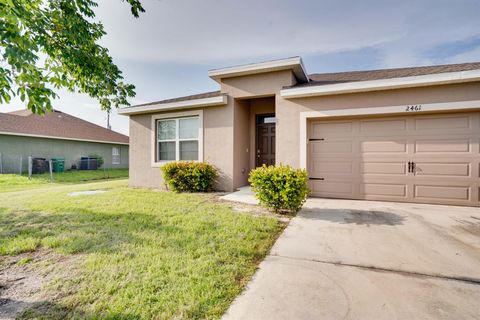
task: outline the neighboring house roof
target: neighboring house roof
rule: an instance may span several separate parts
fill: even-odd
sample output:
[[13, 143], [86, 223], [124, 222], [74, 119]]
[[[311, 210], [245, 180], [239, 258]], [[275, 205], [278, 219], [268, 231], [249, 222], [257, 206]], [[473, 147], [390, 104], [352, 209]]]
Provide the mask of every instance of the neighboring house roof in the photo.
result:
[[28, 110], [21, 110], [8, 113], [0, 113], [0, 134], [42, 137], [69, 140], [84, 141], [119, 144], [128, 144], [129, 140], [128, 136], [116, 132], [57, 110], [49, 112], [44, 115], [37, 115]]
[[296, 85], [295, 87], [302, 86], [314, 86], [350, 82], [376, 80], [398, 78], [425, 75], [464, 71], [480, 69], [480, 62], [474, 62], [472, 63], [453, 64], [445, 65], [428, 66], [404, 68], [382, 69], [376, 70], [354, 71], [331, 73], [310, 74], [309, 76], [311, 80], [310, 82], [303, 84]]

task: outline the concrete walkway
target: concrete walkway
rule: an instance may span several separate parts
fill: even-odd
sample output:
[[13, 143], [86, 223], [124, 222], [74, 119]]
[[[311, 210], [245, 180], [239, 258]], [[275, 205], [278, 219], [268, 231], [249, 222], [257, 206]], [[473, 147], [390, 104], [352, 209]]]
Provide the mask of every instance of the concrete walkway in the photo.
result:
[[315, 199], [309, 199], [304, 209], [295, 217], [274, 246], [243, 294], [239, 296], [225, 315], [223, 319], [480, 319], [480, 209], [476, 208], [360, 201]]
[[249, 186], [239, 188], [237, 191], [224, 195], [219, 198], [223, 200], [237, 202], [249, 204], [255, 204], [253, 205], [259, 204], [259, 202], [255, 197], [254, 193], [253, 192]]

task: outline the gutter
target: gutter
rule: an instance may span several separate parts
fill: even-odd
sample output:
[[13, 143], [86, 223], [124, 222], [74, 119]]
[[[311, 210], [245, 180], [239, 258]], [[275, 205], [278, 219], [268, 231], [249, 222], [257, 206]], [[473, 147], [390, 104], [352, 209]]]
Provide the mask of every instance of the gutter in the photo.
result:
[[119, 115], [129, 115], [142, 114], [174, 110], [184, 109], [206, 107], [227, 105], [228, 99], [227, 95], [220, 95], [220, 96], [205, 98], [196, 99], [179, 101], [167, 103], [163, 103], [147, 105], [130, 107], [119, 109], [118, 112]]

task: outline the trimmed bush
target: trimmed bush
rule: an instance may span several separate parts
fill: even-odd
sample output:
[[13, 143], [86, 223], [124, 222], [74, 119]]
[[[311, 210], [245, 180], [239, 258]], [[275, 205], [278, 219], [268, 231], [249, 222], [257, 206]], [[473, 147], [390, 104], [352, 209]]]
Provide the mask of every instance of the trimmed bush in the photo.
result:
[[172, 190], [178, 192], [207, 192], [212, 190], [214, 180], [217, 175], [217, 170], [212, 165], [202, 162], [185, 162], [171, 162], [166, 164], [161, 167], [166, 185]]
[[289, 166], [268, 166], [264, 165], [255, 169], [250, 172], [249, 180], [252, 189], [260, 203], [260, 204], [277, 212], [284, 211], [295, 212], [299, 211], [306, 200], [309, 191], [307, 183], [308, 177], [306, 170], [299, 169], [295, 169]]

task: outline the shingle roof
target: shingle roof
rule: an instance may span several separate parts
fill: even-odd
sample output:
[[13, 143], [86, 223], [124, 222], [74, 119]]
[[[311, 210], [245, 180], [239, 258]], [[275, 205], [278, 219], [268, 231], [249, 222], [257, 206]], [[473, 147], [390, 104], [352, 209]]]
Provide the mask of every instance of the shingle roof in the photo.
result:
[[[318, 73], [308, 75], [310, 82], [295, 85], [290, 87], [316, 86], [323, 85], [350, 82], [374, 80], [397, 78], [433, 74], [453, 72], [473, 70], [477, 70], [480, 69], [480, 62], [474, 62], [468, 63], [428, 66], [386, 69], [355, 71], [328, 73]], [[152, 102], [133, 106], [134, 107], [164, 104], [174, 102], [184, 101], [214, 97], [224, 94], [220, 91], [215, 91], [211, 92], [208, 92], [186, 96]]]
[[97, 125], [57, 110], [49, 112], [42, 116], [34, 114], [28, 110], [21, 110], [8, 113], [0, 113], [0, 133], [7, 133], [19, 135], [34, 135], [58, 138], [69, 140], [85, 140], [111, 143], [128, 144], [129, 140], [128, 136], [116, 132]]
[[131, 107], [133, 107], [146, 106], [160, 104], [175, 102], [182, 101], [186, 101], [198, 99], [208, 98], [213, 97], [220, 96], [223, 94], [219, 91], [211, 91], [213, 92], [208, 92], [197, 94], [179, 97], [168, 99], [142, 104], [136, 105]]
[[309, 77], [312, 80], [308, 83], [300, 84], [294, 87], [316, 85], [314, 86], [340, 83], [362, 81], [386, 79], [414, 76], [433, 74], [443, 73], [464, 71], [480, 69], [480, 62], [454, 64], [405, 68], [383, 69], [376, 70], [356, 71], [330, 73], [310, 74]]

